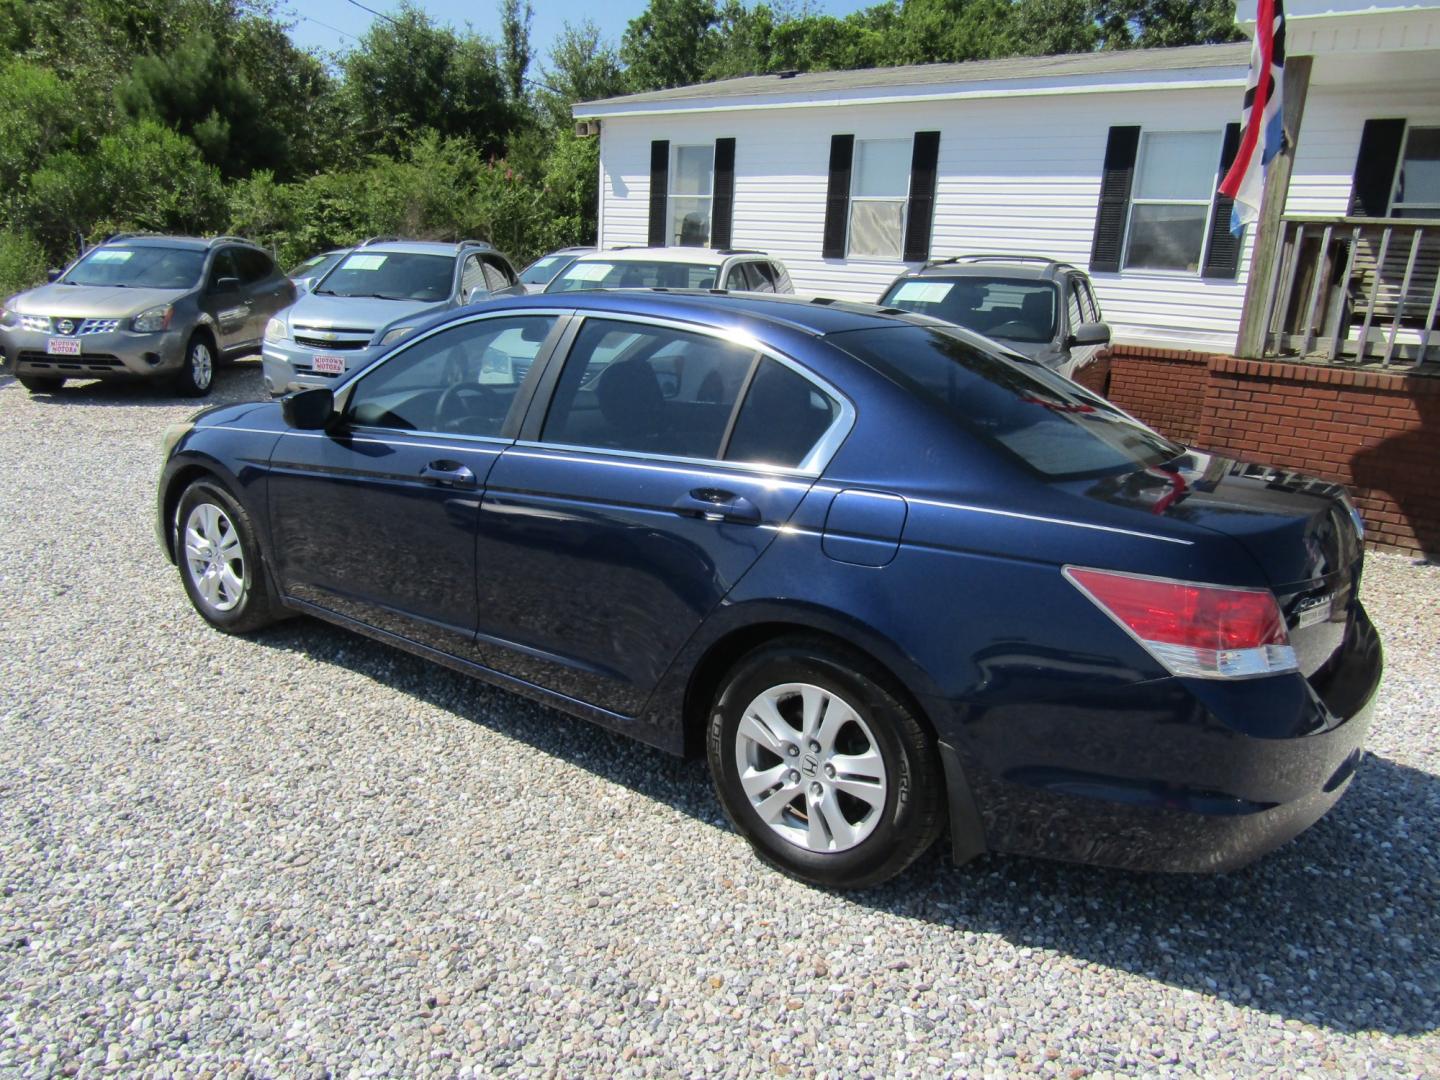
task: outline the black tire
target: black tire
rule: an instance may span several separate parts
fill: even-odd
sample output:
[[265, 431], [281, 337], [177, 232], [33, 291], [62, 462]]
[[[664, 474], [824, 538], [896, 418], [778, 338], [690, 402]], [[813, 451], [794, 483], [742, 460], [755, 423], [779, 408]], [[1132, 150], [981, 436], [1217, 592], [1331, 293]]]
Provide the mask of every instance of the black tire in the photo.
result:
[[[727, 816], [766, 864], [807, 883], [840, 890], [874, 886], [899, 874], [934, 842], [944, 825], [944, 784], [934, 737], [892, 687], [891, 677], [866, 657], [821, 639], [797, 637], [777, 640], [744, 657], [728, 674], [713, 706], [707, 732], [707, 756], [716, 791]], [[761, 696], [780, 694], [779, 711], [803, 729], [803, 692], [781, 688], [800, 683], [829, 695], [825, 716], [836, 699], [850, 707], [860, 723], [848, 721], [831, 741], [850, 763], [874, 749], [883, 763], [884, 794], [861, 800], [838, 788], [847, 775], [827, 774], [828, 757], [799, 733], [795, 751], [787, 741], [782, 755], [741, 734], [741, 723]], [[762, 798], [783, 808], [770, 825], [757, 809], [742, 784], [740, 756], [757, 753], [766, 759], [744, 766], [754, 774], [784, 768], [784, 777], [800, 777], [800, 791], [787, 803], [784, 782]], [[812, 804], [822, 807], [815, 825], [837, 850], [824, 850], [795, 834], [798, 828], [811, 828]], [[829, 829], [827, 815], [845, 814], [837, 828], [865, 835], [846, 847], [839, 831]]]
[[175, 377], [175, 389], [184, 397], [202, 397], [209, 394], [214, 384], [215, 371], [220, 360], [214, 342], [204, 331], [198, 331], [190, 337], [185, 347], [184, 362]]
[[61, 389], [66, 381], [64, 377], [21, 375], [17, 375], [16, 379], [19, 384], [32, 394], [39, 393], [53, 393]]
[[[172, 526], [178, 566], [186, 594], [200, 615], [215, 628], [231, 634], [248, 634], [278, 621], [283, 614], [271, 591], [253, 525], [245, 510], [218, 484], [207, 479], [193, 482], [181, 496]], [[205, 539], [205, 507], [217, 512], [225, 524], [212, 534], [220, 540], [218, 547], [210, 541], [191, 549], [186, 532], [193, 523], [200, 538]], [[240, 558], [227, 560], [223, 558], [232, 534], [238, 542]], [[220, 557], [208, 563], [203, 562], [212, 551]], [[197, 510], [201, 510], [201, 518], [191, 521]], [[230, 572], [228, 576], [221, 571], [221, 562]]]

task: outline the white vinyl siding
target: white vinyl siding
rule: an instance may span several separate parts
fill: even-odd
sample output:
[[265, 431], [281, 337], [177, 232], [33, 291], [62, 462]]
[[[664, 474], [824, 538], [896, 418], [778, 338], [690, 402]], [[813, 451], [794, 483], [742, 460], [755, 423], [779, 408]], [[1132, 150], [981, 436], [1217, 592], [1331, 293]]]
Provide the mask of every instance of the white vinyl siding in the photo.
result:
[[[785, 262], [799, 294], [874, 301], [909, 263], [869, 258], [824, 261], [821, 254], [831, 134], [854, 133], [857, 143], [921, 129], [941, 130], [932, 253], [936, 256], [966, 253], [1046, 254], [1086, 269], [1091, 248], [1106, 144], [1111, 125], [1137, 125], [1144, 131], [1219, 131], [1238, 118], [1239, 87], [1235, 88], [1145, 89], [1112, 93], [897, 104], [844, 105], [605, 118], [602, 139], [602, 245], [645, 244], [647, 236], [650, 139], [663, 138], [688, 146], [728, 135], [736, 138], [734, 247], [761, 249]], [[1247, 230], [1236, 280], [1132, 269], [1093, 276], [1097, 297], [1117, 342], [1217, 352], [1233, 349], [1248, 279], [1254, 229]], [[1368, 118], [1400, 115], [1421, 126], [1440, 126], [1440, 89], [1413, 81], [1381, 92], [1319, 83], [1310, 89], [1287, 209], [1289, 214], [1342, 215], [1347, 209], [1361, 129]]]

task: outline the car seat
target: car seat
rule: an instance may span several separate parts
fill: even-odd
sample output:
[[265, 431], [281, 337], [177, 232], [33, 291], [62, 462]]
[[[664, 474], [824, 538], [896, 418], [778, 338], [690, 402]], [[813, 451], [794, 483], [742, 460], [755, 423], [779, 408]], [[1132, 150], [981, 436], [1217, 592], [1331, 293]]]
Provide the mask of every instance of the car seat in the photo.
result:
[[630, 449], [651, 449], [658, 444], [663, 428], [665, 404], [660, 384], [653, 370], [644, 359], [634, 358], [611, 364], [601, 375], [596, 386], [597, 403], [606, 425], [605, 435], [609, 446]]

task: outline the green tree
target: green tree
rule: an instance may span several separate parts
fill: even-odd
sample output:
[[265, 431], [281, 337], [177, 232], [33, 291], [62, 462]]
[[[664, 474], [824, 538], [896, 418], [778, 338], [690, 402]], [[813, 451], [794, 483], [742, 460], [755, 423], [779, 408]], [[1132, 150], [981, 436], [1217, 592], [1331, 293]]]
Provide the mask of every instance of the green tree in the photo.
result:
[[543, 72], [543, 84], [537, 95], [542, 117], [552, 129], [569, 129], [571, 121], [571, 106], [578, 102], [597, 100], [622, 94], [626, 91], [626, 79], [616, 52], [604, 39], [594, 22], [586, 21], [576, 26], [566, 23], [551, 50], [548, 65]]
[[343, 58], [344, 86], [342, 91], [351, 119], [351, 137], [362, 152], [401, 153], [418, 130], [431, 129], [443, 136], [468, 137], [486, 155], [501, 153], [514, 122], [493, 44], [480, 37], [439, 26], [406, 0], [392, 19], [375, 21], [355, 49]]
[[48, 155], [71, 146], [76, 132], [75, 96], [72, 88], [52, 71], [26, 61], [11, 61], [0, 67], [0, 200], [22, 193], [28, 185], [30, 175]]
[[524, 0], [523, 9], [520, 0], [501, 0], [502, 44], [501, 62], [506, 88], [512, 102], [521, 103], [526, 99], [526, 76], [532, 57], [530, 27], [533, 17], [533, 10], [530, 0]]
[[630, 88], [635, 91], [653, 90], [695, 83], [703, 78], [720, 45], [714, 28], [720, 17], [713, 0], [650, 0], [646, 9], [628, 24], [621, 43], [621, 57], [625, 64]]
[[1095, 0], [1093, 15], [1107, 48], [1164, 47], [1239, 41], [1243, 37], [1235, 23], [1235, 0]]
[[64, 151], [51, 156], [32, 177], [28, 200], [29, 218], [51, 251], [63, 251], [77, 232], [94, 238], [119, 230], [200, 233], [218, 228], [225, 219], [224, 190], [218, 169], [206, 162], [192, 141], [154, 120], [138, 120], [100, 138], [93, 152]]

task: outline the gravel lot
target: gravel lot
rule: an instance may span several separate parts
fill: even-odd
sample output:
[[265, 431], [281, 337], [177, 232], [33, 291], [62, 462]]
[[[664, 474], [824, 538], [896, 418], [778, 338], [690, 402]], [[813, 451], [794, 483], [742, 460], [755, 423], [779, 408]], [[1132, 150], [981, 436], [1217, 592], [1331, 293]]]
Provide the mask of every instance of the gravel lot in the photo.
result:
[[[152, 533], [159, 432], [194, 407], [145, 387], [84, 385], [38, 400], [0, 375], [0, 1074], [310, 1075], [1006, 1075], [1436, 1075], [1440, 1067], [1440, 569], [1395, 556], [1372, 557], [1365, 593], [1390, 655], [1369, 761], [1335, 812], [1292, 845], [1240, 874], [1208, 878], [1156, 878], [993, 856], [958, 870], [937, 850], [891, 886], [847, 898], [805, 888], [763, 869], [722, 821], [701, 763], [685, 763], [319, 623], [297, 620], [249, 641], [212, 633], [191, 610]], [[221, 371], [216, 401], [259, 395], [257, 364]]]

